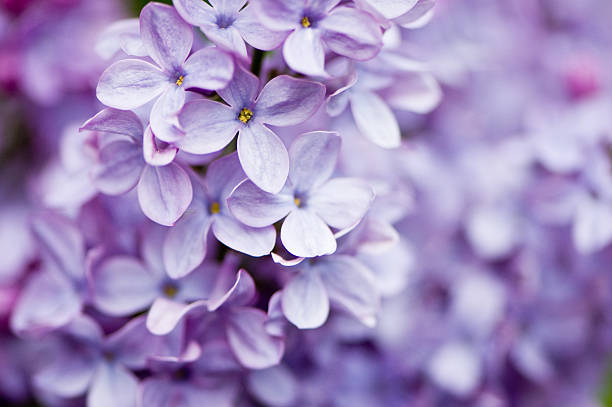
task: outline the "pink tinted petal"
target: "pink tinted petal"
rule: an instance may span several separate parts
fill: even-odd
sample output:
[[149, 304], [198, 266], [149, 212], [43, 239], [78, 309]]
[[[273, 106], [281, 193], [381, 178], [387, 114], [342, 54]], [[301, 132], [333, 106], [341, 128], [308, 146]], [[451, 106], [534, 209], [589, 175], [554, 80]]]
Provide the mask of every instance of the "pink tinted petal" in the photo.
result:
[[[139, 30], [139, 20], [135, 18], [131, 19], [126, 19], [117, 21], [109, 26], [99, 35], [95, 45], [95, 50], [98, 55], [105, 59], [110, 59], [118, 52], [122, 49], [122, 38], [126, 37], [131, 38], [139, 39], [140, 35]], [[139, 56], [146, 56], [146, 51], [145, 54]]]
[[62, 275], [50, 272], [38, 272], [30, 277], [22, 290], [12, 313], [10, 323], [12, 331], [19, 335], [38, 335], [67, 324], [78, 315], [81, 309], [81, 300], [70, 282]]
[[232, 217], [220, 215], [216, 216], [212, 226], [214, 235], [220, 242], [233, 249], [251, 256], [258, 257], [270, 254], [275, 244], [276, 236], [276, 232], [273, 226], [258, 228], [254, 228], [243, 224]]
[[183, 86], [184, 88], [217, 89], [225, 88], [232, 78], [234, 70], [234, 63], [232, 58], [226, 53], [215, 47], [210, 47], [198, 51], [191, 55], [184, 65], [185, 75]]
[[415, 74], [402, 76], [402, 79], [384, 92], [385, 99], [393, 108], [423, 114], [429, 113], [438, 106], [442, 98], [442, 90], [433, 75], [424, 73], [415, 73]]
[[138, 386], [138, 381], [134, 374], [118, 364], [108, 363], [101, 363], [96, 370], [87, 397], [87, 407], [106, 407], [110, 406], [123, 407], [135, 407], [137, 402]]
[[252, 308], [237, 307], [232, 309], [228, 317], [226, 324], [226, 335], [231, 348], [239, 362], [245, 367], [251, 369], [264, 369], [278, 364], [283, 356], [284, 350], [284, 342], [282, 338], [272, 336], [267, 333], [264, 325], [267, 319], [266, 313], [260, 310]]
[[188, 207], [192, 199], [193, 190], [188, 175], [181, 167], [174, 163], [167, 166], [161, 167], [146, 166], [138, 184], [138, 199], [144, 214], [152, 220], [162, 225], [171, 226], [178, 220]]
[[237, 148], [238, 154], [242, 168], [251, 181], [263, 190], [272, 193], [278, 193], [285, 184], [289, 171], [289, 160], [288, 153], [285, 146], [281, 140], [276, 134], [266, 127], [258, 123], [254, 123], [241, 129], [238, 139]]
[[297, 191], [303, 192], [319, 186], [329, 178], [333, 172], [337, 161], [341, 143], [341, 139], [337, 133], [318, 131], [304, 134], [297, 138], [290, 147], [289, 152], [291, 165], [289, 175], [291, 181]]
[[169, 164], [173, 161], [177, 154], [178, 148], [169, 146], [162, 149], [157, 146], [156, 139], [149, 125], [143, 135], [143, 155], [145, 160], [149, 165], [158, 166], [164, 166]]
[[[222, 200], [224, 201], [238, 184], [247, 178], [240, 164], [237, 153], [234, 152], [212, 162], [207, 169], [206, 178], [206, 183], [208, 191], [208, 196], [212, 199]], [[223, 206], [226, 202], [218, 202]]]
[[196, 301], [190, 304], [188, 304], [177, 302], [164, 298], [157, 298], [151, 307], [147, 316], [146, 325], [150, 332], [156, 335], [166, 335], [173, 331], [174, 329], [188, 313], [194, 310], [200, 309], [206, 307], [206, 301]]
[[247, 52], [246, 45], [240, 33], [236, 27], [232, 26], [220, 28], [217, 24], [211, 24], [213, 25], [202, 27], [202, 28], [208, 39], [218, 46], [244, 58], [247, 58]]
[[341, 55], [358, 60], [366, 60], [375, 57], [380, 51], [382, 47], [382, 32], [377, 22], [368, 14], [356, 9], [348, 7], [339, 7], [334, 10], [324, 19], [320, 23], [320, 27], [324, 32], [323, 39], [327, 46], [333, 51]]
[[155, 66], [144, 61], [132, 59], [127, 59], [116, 62], [103, 72], [98, 83], [96, 93], [99, 100], [105, 105], [119, 109], [133, 109], [142, 106], [161, 94], [169, 85], [169, 80], [167, 76]]
[[353, 178], [337, 178], [329, 181], [315, 191], [308, 201], [308, 206], [312, 211], [316, 213], [329, 225], [335, 228], [340, 229], [351, 227], [361, 220], [373, 202], [375, 195], [372, 187], [362, 180]]
[[294, 29], [299, 27], [300, 23], [306, 4], [305, 0], [261, 0], [252, 2], [252, 6], [262, 24], [271, 30], [278, 31], [285, 31]]
[[383, 16], [388, 19], [392, 19], [398, 17], [412, 9], [416, 4], [420, 0], [361, 0], [374, 9]]
[[218, 309], [222, 306], [243, 306], [247, 305], [252, 301], [256, 294], [255, 284], [249, 273], [241, 269], [236, 275], [235, 280], [229, 288], [226, 285], [229, 280], [225, 278], [221, 278], [214, 290], [214, 291], [207, 305], [209, 311], [214, 311]]
[[247, 180], [240, 184], [233, 192], [228, 199], [228, 205], [231, 212], [239, 221], [253, 227], [263, 227], [271, 225], [284, 217], [295, 207], [291, 196], [283, 194], [275, 195], [264, 191], [259, 188], [251, 181]]
[[413, 29], [420, 28], [427, 24], [430, 21], [434, 14], [435, 0], [420, 0], [415, 7], [410, 10], [406, 13], [394, 20], [395, 23], [405, 28]]
[[192, 205], [170, 231], [169, 231], [163, 245], [163, 261], [168, 276], [175, 279], [183, 277], [188, 274], [201, 264], [205, 257], [206, 253], [206, 241], [211, 220], [206, 210], [198, 205]]
[[301, 257], [315, 257], [333, 253], [337, 249], [336, 241], [330, 229], [318, 215], [311, 211], [302, 209], [296, 209], [291, 212], [284, 221], [281, 230], [281, 240], [284, 246], [291, 254]]
[[381, 147], [386, 148], [395, 148], [399, 146], [401, 141], [400, 131], [398, 123], [393, 113], [389, 107], [377, 94], [370, 92], [356, 92], [351, 95], [351, 108], [354, 119], [360, 131], [370, 140]]
[[267, 28], [260, 22], [255, 13], [253, 6], [249, 5], [241, 10], [236, 21], [235, 20], [234, 25], [247, 43], [255, 48], [262, 50], [271, 50], [280, 46], [287, 36], [287, 33], [283, 31], [274, 31]]
[[197, 154], [204, 154], [218, 151], [225, 147], [235, 136], [240, 126], [239, 122], [234, 111], [224, 104], [207, 100], [196, 100], [186, 104], [183, 110], [178, 115], [179, 122], [185, 133], [184, 137], [176, 143], [181, 149], [187, 152]]
[[300, 329], [312, 329], [317, 328], [323, 325], [327, 319], [330, 305], [328, 296], [320, 276], [316, 271], [309, 270], [305, 272], [301, 272], [291, 280], [283, 289], [281, 302], [284, 315], [290, 322]]
[[285, 75], [281, 75], [276, 77], [266, 84], [259, 95], [256, 106], [255, 117], [257, 121], [275, 126], [289, 126], [298, 124], [303, 122], [309, 118], [317, 111], [324, 101], [325, 91], [325, 87], [319, 83], [302, 79], [293, 78]]
[[254, 101], [259, 89], [259, 79], [253, 74], [237, 64], [234, 73], [234, 77], [227, 87], [218, 90], [217, 92], [225, 102], [239, 111], [244, 107], [246, 107]]
[[132, 137], [135, 141], [139, 141], [143, 133], [143, 126], [137, 115], [130, 111], [120, 110], [107, 107], [85, 122], [79, 130], [99, 131], [108, 133], [126, 135]]
[[96, 187], [105, 194], [116, 195], [124, 193], [132, 189], [138, 182], [141, 176], [145, 164], [141, 147], [132, 142], [119, 140], [112, 142], [103, 147], [99, 152], [98, 161], [93, 168], [92, 175], [93, 181]]
[[353, 314], [366, 325], [371, 326], [375, 324], [375, 317], [380, 305], [380, 298], [376, 281], [370, 270], [357, 260], [348, 256], [339, 255], [325, 258], [315, 266], [320, 273], [323, 282], [325, 286], [330, 299], [333, 304]]
[[214, 24], [216, 19], [216, 14], [211, 6], [201, 0], [173, 0], [174, 6], [181, 17], [187, 22], [193, 25], [198, 26], [208, 23], [209, 24]]
[[182, 65], [191, 50], [193, 39], [193, 35], [192, 28], [184, 22], [174, 8], [170, 6], [157, 3], [150, 3], [142, 9], [140, 16], [140, 30], [142, 40], [152, 59], [165, 69], [171, 73]]
[[290, 34], [285, 41], [283, 48], [283, 57], [288, 66], [295, 71], [307, 75], [314, 76], [327, 77], [324, 67], [325, 51], [321, 37], [321, 33], [318, 29], [306, 28], [298, 28]]
[[127, 316], [136, 312], [143, 310], [151, 304], [158, 295], [160, 282], [158, 278], [146, 269], [138, 259], [125, 256], [116, 256], [108, 259], [93, 271], [92, 278], [93, 303], [97, 309], [107, 314], [115, 316]]

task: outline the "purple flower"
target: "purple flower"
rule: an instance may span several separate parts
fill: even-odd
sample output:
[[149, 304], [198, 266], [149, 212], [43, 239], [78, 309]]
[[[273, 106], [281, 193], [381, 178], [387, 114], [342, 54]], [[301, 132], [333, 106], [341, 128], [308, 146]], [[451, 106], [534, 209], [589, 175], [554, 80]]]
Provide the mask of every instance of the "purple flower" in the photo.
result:
[[199, 154], [204, 154], [220, 150], [230, 142], [238, 131], [238, 157], [247, 176], [258, 186], [264, 190], [273, 193], [279, 192], [286, 180], [289, 169], [289, 157], [282, 141], [267, 125], [284, 127], [299, 124], [307, 119], [315, 113], [323, 101], [325, 90], [324, 86], [318, 83], [290, 77], [284, 75], [276, 77], [266, 84], [258, 95], [259, 81], [257, 77], [237, 66], [232, 82], [218, 93], [230, 106], [208, 100], [199, 100], [187, 103], [178, 116], [180, 125], [186, 136], [176, 143], [183, 151]]
[[156, 3], [151, 3], [142, 10], [140, 17], [140, 32], [142, 41], [150, 57], [158, 66], [138, 59], [128, 59], [119, 61], [110, 66], [101, 76], [97, 89], [98, 99], [107, 106], [122, 109], [134, 109], [158, 98], [151, 111], [150, 120], [151, 126], [156, 136], [165, 141], [175, 141], [183, 135], [172, 123], [176, 114], [185, 103], [186, 89], [192, 88], [209, 89], [219, 89], [225, 87], [232, 77], [233, 71], [233, 62], [230, 56], [215, 48], [206, 48], [196, 52], [187, 58], [191, 50], [193, 39], [192, 28], [186, 24], [172, 7]]
[[366, 11], [374, 15], [382, 24], [389, 25], [389, 20], [405, 28], [419, 28], [426, 24], [433, 16], [433, 12], [435, 4], [435, 0], [407, 0], [403, 1], [391, 0], [356, 0], [355, 3]]
[[270, 30], [265, 27], [256, 19], [251, 6], [245, 4], [247, 0], [213, 0], [210, 5], [200, 0], [174, 0], [173, 2], [179, 14], [189, 23], [199, 27], [208, 38], [218, 46], [231, 51], [243, 57], [247, 58], [247, 49], [245, 45], [245, 41], [255, 48], [262, 50], [270, 50], [279, 46], [285, 38], [284, 33]]
[[235, 250], [257, 257], [269, 254], [274, 247], [276, 234], [273, 226], [258, 228], [247, 226], [238, 221], [230, 214], [226, 200], [234, 188], [242, 181], [247, 178], [240, 165], [237, 153], [233, 153], [217, 160], [210, 164], [203, 182], [194, 175], [192, 183], [194, 187], [194, 199], [184, 215], [168, 233], [163, 249], [164, 264], [169, 275], [175, 279], [189, 273], [203, 261], [206, 254], [207, 238], [210, 229], [220, 242]]
[[96, 164], [92, 172], [93, 181], [100, 191], [107, 194], [116, 195], [127, 192], [137, 185], [138, 199], [144, 214], [157, 223], [168, 226], [173, 225], [189, 206], [193, 196], [193, 189], [187, 172], [179, 165], [173, 162], [177, 152], [176, 148], [159, 149], [149, 125], [144, 131], [141, 122], [133, 112], [108, 108], [103, 110], [85, 123], [81, 129], [108, 133], [108, 141], [101, 146]]
[[340, 146], [341, 140], [337, 133], [323, 132], [313, 132], [301, 135], [291, 144], [289, 178], [283, 190], [277, 195], [261, 190], [253, 182], [246, 180], [237, 187], [228, 199], [228, 206], [236, 218], [247, 225], [254, 227], [265, 227], [285, 218], [281, 230], [281, 240], [286, 249], [295, 256], [312, 257], [333, 253], [336, 249], [336, 240], [330, 227], [342, 230], [355, 226], [363, 217], [374, 199], [374, 193], [371, 187], [359, 179], [347, 178], [330, 179], [335, 167]]
[[320, 76], [328, 76], [324, 68], [326, 47], [336, 53], [357, 60], [365, 60], [373, 58], [380, 50], [382, 46], [382, 32], [378, 24], [371, 15], [358, 9], [342, 5], [337, 7], [340, 0], [259, 0], [252, 3], [258, 16], [263, 24], [272, 30], [283, 31], [288, 34], [283, 47], [283, 55], [286, 62], [293, 70], [307, 75]]

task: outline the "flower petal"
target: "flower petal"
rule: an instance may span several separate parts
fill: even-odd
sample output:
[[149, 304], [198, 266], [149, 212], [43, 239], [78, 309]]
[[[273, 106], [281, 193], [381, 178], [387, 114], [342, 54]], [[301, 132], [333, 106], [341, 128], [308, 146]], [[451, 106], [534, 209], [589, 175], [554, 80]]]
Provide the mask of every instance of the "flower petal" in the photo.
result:
[[298, 397], [300, 386], [298, 382], [289, 369], [281, 365], [268, 368], [268, 369], [249, 372], [247, 380], [249, 392], [263, 405], [275, 407], [287, 407], [295, 404]]
[[115, 360], [122, 365], [134, 370], [138, 370], [147, 367], [148, 358], [152, 356], [157, 356], [159, 351], [165, 344], [157, 337], [152, 335], [146, 328], [146, 317], [142, 315], [132, 319], [105, 339], [104, 348], [111, 352]]
[[308, 207], [320, 216], [329, 225], [335, 228], [340, 229], [351, 227], [360, 221], [366, 213], [373, 201], [375, 196], [373, 189], [365, 182], [359, 179], [351, 178], [337, 178], [329, 181], [319, 188], [311, 196], [308, 201]]
[[431, 112], [434, 108], [438, 106], [442, 98], [442, 90], [433, 75], [425, 73], [414, 73], [410, 75], [405, 75], [391, 87], [384, 92], [385, 99], [393, 108], [423, 114]]
[[310, 210], [302, 209], [296, 209], [291, 212], [284, 221], [281, 230], [281, 240], [284, 246], [291, 254], [301, 257], [314, 257], [334, 253], [337, 247], [335, 239], [330, 229], [319, 216]]
[[237, 28], [233, 26], [225, 27], [220, 27], [215, 23], [213, 24], [208, 24], [201, 27], [207, 38], [219, 47], [227, 50], [245, 59], [247, 58], [247, 50], [245, 42]]
[[262, 50], [271, 50], [280, 46], [287, 36], [287, 33], [282, 31], [274, 31], [267, 28], [260, 22], [255, 13], [253, 6], [248, 5], [243, 9], [241, 10], [234, 24], [246, 42], [255, 48]]
[[264, 369], [278, 364], [283, 356], [284, 350], [284, 342], [282, 338], [269, 335], [265, 328], [265, 323], [267, 319], [266, 313], [258, 309], [242, 307], [235, 307], [229, 312], [226, 324], [226, 335], [231, 348], [238, 361], [245, 367], [251, 369]]
[[304, 192], [319, 186], [329, 178], [333, 172], [337, 161], [341, 143], [341, 139], [337, 133], [333, 132], [328, 132], [318, 131], [304, 134], [298, 137], [291, 145], [289, 151], [291, 167], [288, 175], [297, 192]]
[[416, 4], [420, 0], [361, 0], [366, 2], [368, 6], [372, 7], [379, 13], [387, 19], [392, 19], [398, 17], [407, 12], [411, 10]]
[[266, 127], [258, 123], [254, 123], [241, 129], [238, 139], [237, 147], [239, 159], [243, 169], [247, 176], [260, 188], [265, 191], [272, 193], [278, 193], [285, 184], [289, 171], [289, 157], [285, 146], [279, 137], [272, 131]]
[[148, 126], [143, 136], [143, 155], [145, 160], [149, 165], [158, 166], [164, 166], [169, 164], [173, 161], [177, 154], [178, 148], [170, 146], [160, 149], [157, 145], [156, 138], [151, 130], [151, 126]]
[[238, 220], [247, 225], [254, 227], [263, 227], [271, 225], [284, 217], [295, 207], [291, 196], [284, 194], [275, 195], [264, 191], [259, 188], [251, 181], [245, 180], [233, 191], [227, 201], [230, 211]]
[[216, 199], [221, 205], [225, 205], [225, 200], [237, 185], [247, 178], [240, 164], [237, 153], [233, 152], [212, 162], [209, 166], [206, 173], [206, 184], [208, 192], [208, 196], [212, 199]]
[[366, 60], [375, 57], [380, 51], [383, 45], [382, 38], [382, 32], [379, 25], [374, 18], [370, 15], [354, 8], [346, 7], [338, 7], [332, 11], [329, 15], [320, 22], [320, 26], [323, 31], [323, 40], [330, 49], [336, 53], [357, 60]]
[[386, 103], [376, 94], [371, 92], [359, 91], [361, 92], [354, 92], [351, 96], [351, 108], [354, 119], [360, 131], [370, 140], [381, 147], [386, 148], [395, 148], [399, 146], [401, 141], [400, 131], [398, 123], [393, 113]]
[[320, 276], [316, 271], [308, 270], [298, 274], [283, 288], [281, 301], [283, 313], [290, 322], [300, 329], [312, 329], [317, 328], [323, 325], [327, 319], [330, 305], [328, 296]]
[[162, 94], [153, 105], [150, 115], [150, 125], [151, 129], [157, 138], [166, 142], [171, 143], [181, 139], [184, 135], [182, 130], [177, 125], [177, 115], [180, 110], [185, 104], [186, 94], [185, 90], [181, 87], [171, 85]]
[[141, 138], [143, 133], [143, 126], [137, 115], [130, 111], [120, 110], [107, 107], [85, 122], [79, 130], [83, 130], [96, 131], [108, 133], [126, 135], [138, 142]]
[[173, 4], [180, 16], [187, 22], [195, 26], [199, 26], [204, 23], [214, 24], [216, 19], [216, 14], [213, 8], [206, 2], [199, 0], [173, 0]]
[[188, 207], [192, 199], [193, 193], [191, 183], [187, 174], [181, 167], [174, 163], [161, 167], [146, 166], [138, 184], [138, 199], [144, 214], [152, 220], [160, 224], [167, 226], [171, 226], [178, 220]]
[[299, 124], [311, 117], [319, 108], [323, 104], [325, 93], [325, 87], [319, 83], [302, 79], [293, 78], [286, 75], [282, 75], [276, 77], [267, 83], [261, 92], [257, 100], [255, 115], [257, 121], [275, 126], [289, 126]]
[[285, 42], [283, 48], [283, 57], [288, 66], [295, 71], [307, 75], [314, 76], [327, 77], [328, 75], [325, 71], [324, 67], [325, 61], [325, 52], [320, 30], [308, 28], [299, 28], [289, 34]]
[[219, 277], [215, 288], [207, 305], [208, 311], [214, 311], [225, 305], [226, 307], [239, 306], [244, 306], [250, 304], [256, 294], [255, 282], [248, 272], [242, 269], [239, 270], [232, 285], [228, 287], [228, 282], [231, 283], [230, 276], [231, 270], [228, 268], [220, 271]]
[[234, 63], [232, 58], [226, 53], [215, 47], [209, 47], [196, 52], [188, 58], [184, 65], [185, 75], [183, 86], [186, 88], [196, 88], [210, 90], [225, 88], [229, 83], [233, 76], [234, 70]]
[[305, 1], [301, 0], [259, 0], [252, 3], [258, 19], [268, 28], [275, 31], [284, 31], [293, 29], [299, 27], [300, 23], [305, 7]]
[[158, 3], [150, 3], [142, 9], [140, 16], [140, 30], [142, 40], [152, 59], [158, 64], [169, 72], [174, 73], [173, 71], [182, 66], [188, 55], [191, 50], [193, 39], [193, 33], [192, 28], [183, 21], [175, 9], [170, 6]]
[[167, 76], [155, 66], [147, 62], [133, 59], [127, 59], [116, 62], [104, 71], [101, 76], [97, 87], [96, 94], [99, 100], [105, 105], [119, 109], [133, 109], [144, 105], [158, 96], [169, 86], [169, 80]]
[[214, 235], [220, 242], [233, 249], [251, 256], [258, 257], [270, 254], [275, 244], [276, 238], [276, 232], [273, 226], [258, 228], [251, 227], [243, 224], [229, 216], [220, 215], [215, 217], [212, 227]]
[[240, 110], [251, 105], [257, 95], [259, 88], [259, 78], [239, 65], [236, 64], [233, 78], [227, 87], [218, 90], [217, 92], [221, 98], [236, 110]]
[[145, 165], [143, 158], [142, 147], [132, 142], [120, 140], [109, 143], [100, 150], [97, 162], [92, 171], [93, 182], [98, 189], [105, 194], [116, 195], [124, 193], [130, 190], [138, 183]]
[[87, 407], [106, 407], [110, 406], [125, 407], [133, 407], [137, 404], [138, 385], [138, 381], [134, 374], [120, 365], [109, 363], [101, 363], [96, 370], [87, 397]]
[[159, 279], [145, 268], [137, 259], [126, 256], [110, 257], [92, 272], [92, 280], [93, 302], [97, 309], [109, 315], [116, 316], [127, 316], [147, 308], [160, 293], [159, 287], [160, 283]]
[[234, 111], [224, 104], [203, 99], [190, 102], [187, 103], [179, 114], [178, 118], [181, 126], [185, 133], [184, 137], [176, 143], [181, 149], [187, 152], [197, 154], [204, 154], [218, 151], [225, 147], [235, 136], [240, 126], [239, 122]]
[[161, 297], [155, 300], [148, 313], [147, 318], [146, 325], [150, 332], [156, 335], [166, 335], [173, 331], [174, 329], [188, 313], [194, 310], [206, 308], [206, 301], [196, 301], [190, 304], [181, 303]]

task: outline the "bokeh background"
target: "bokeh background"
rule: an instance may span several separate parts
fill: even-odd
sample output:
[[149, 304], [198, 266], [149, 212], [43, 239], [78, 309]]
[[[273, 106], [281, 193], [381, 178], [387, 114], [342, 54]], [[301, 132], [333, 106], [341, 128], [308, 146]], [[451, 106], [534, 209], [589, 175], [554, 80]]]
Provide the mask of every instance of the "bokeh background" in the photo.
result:
[[[385, 348], [382, 355], [348, 353], [323, 375], [345, 377], [340, 386], [359, 399], [359, 388], [370, 384], [359, 369], [372, 369], [384, 382], [404, 390], [414, 406], [452, 405], [467, 394], [476, 394], [462, 405], [485, 407], [510, 406], [612, 406], [612, 378], [609, 361], [612, 349], [612, 6], [609, 0], [438, 0], [436, 15], [426, 27], [406, 33], [408, 52], [428, 64], [444, 89], [443, 103], [430, 115], [399, 114], [406, 148], [396, 158], [402, 165], [401, 181], [409, 192], [409, 214], [398, 225], [406, 247], [374, 268], [403, 268], [407, 286], [385, 302], [375, 338]], [[109, 63], [95, 50], [100, 33], [114, 20], [137, 16], [145, 0], [0, 0], [0, 406], [34, 406], [27, 381], [28, 353], [20, 350], [6, 323], [20, 283], [37, 262], [27, 230], [28, 213], [45, 206], [72, 213], [104, 205], [87, 179], [88, 149], [75, 129], [100, 108], [93, 92], [100, 74]], [[370, 341], [356, 328], [344, 328], [355, 341]], [[387, 156], [381, 155], [372, 165], [382, 165]], [[362, 398], [359, 405], [381, 405]]]

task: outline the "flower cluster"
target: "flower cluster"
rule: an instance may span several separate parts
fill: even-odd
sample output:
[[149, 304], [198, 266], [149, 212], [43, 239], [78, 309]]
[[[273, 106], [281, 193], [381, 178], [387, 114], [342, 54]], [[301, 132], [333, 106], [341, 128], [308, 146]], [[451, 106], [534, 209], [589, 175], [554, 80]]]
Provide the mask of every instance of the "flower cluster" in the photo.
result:
[[612, 257], [612, 97], [612, 77], [606, 71], [610, 8], [585, 0], [586, 7], [569, 0], [544, 0], [528, 5], [521, 1], [445, 0], [434, 6], [434, 0], [178, 0], [146, 3], [138, 18], [123, 19], [119, 1], [61, 0], [26, 1], [0, 0], [0, 337], [0, 404], [97, 407], [414, 406], [430, 407], [595, 406], [612, 345], [612, 275], [607, 269]]

